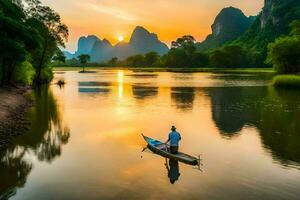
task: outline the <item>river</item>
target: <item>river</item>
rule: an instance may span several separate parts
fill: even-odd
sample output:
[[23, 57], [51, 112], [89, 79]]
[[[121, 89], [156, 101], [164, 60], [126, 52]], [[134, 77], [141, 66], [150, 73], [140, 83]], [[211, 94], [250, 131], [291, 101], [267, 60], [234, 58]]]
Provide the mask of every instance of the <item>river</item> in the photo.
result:
[[[74, 71], [56, 72], [54, 82], [63, 78], [67, 84], [62, 87], [52, 85], [33, 92], [36, 105], [28, 114], [31, 124], [29, 131], [16, 138], [10, 148], [0, 154], [0, 199], [30, 200], [35, 199], [146, 199], [265, 199], [300, 199], [300, 91], [276, 89], [270, 85], [272, 77], [262, 74], [242, 74], [180, 73], [158, 72], [135, 72], [128, 70], [101, 70], [96, 73], [87, 73], [81, 74]], [[173, 163], [153, 153], [149, 150], [142, 151], [146, 144], [140, 133], [160, 140], [165, 141], [172, 125], [176, 126], [182, 137], [180, 150], [191, 155], [201, 155], [202, 160], [199, 168], [180, 163]]]

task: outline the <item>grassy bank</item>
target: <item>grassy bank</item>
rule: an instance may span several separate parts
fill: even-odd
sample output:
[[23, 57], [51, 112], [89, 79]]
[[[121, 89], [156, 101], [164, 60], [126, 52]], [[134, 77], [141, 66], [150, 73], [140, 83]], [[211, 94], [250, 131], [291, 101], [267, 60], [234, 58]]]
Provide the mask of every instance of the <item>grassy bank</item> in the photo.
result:
[[[130, 70], [144, 72], [179, 72], [183, 73], [196, 72], [201, 72], [220, 73], [270, 73], [275, 73], [275, 71], [271, 68], [152, 68], [148, 67], [138, 68], [118, 67], [89, 67], [85, 69], [88, 70], [106, 70], [117, 69]], [[77, 67], [56, 67], [55, 66], [54, 71], [79, 71], [83, 68]]]
[[300, 75], [279, 75], [275, 77], [274, 78], [273, 83], [275, 87], [279, 87], [292, 88], [300, 88]]

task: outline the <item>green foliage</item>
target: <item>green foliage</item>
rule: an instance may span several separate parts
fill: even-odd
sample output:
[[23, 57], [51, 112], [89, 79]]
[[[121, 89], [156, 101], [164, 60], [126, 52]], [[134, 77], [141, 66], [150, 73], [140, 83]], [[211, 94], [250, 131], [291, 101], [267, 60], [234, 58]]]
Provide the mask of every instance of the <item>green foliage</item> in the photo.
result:
[[31, 85], [33, 82], [34, 77], [35, 75], [35, 71], [30, 62], [26, 61], [19, 66], [14, 73], [14, 80], [18, 83], [27, 85]]
[[113, 67], [117, 65], [118, 61], [118, 58], [117, 57], [113, 57], [112, 59], [108, 61], [108, 65]]
[[52, 61], [56, 62], [60, 62], [65, 63], [66, 62], [66, 58], [64, 54], [61, 50], [58, 50], [52, 59]]
[[157, 67], [162, 64], [161, 63], [160, 57], [156, 52], [150, 52], [146, 54], [145, 55], [145, 66], [150, 67]]
[[210, 53], [210, 64], [212, 67], [231, 68], [240, 68], [247, 67], [248, 65], [247, 58], [247, 54], [244, 48], [238, 45], [228, 45], [216, 50]]
[[273, 85], [277, 87], [281, 87], [296, 88], [300, 88], [300, 76], [298, 75], [279, 75], [275, 77], [274, 77], [273, 81]]
[[54, 75], [52, 69], [53, 68], [49, 65], [47, 66], [43, 68], [42, 67], [40, 78], [40, 80], [46, 83], [48, 83], [53, 79]]
[[[66, 26], [61, 23], [59, 15], [50, 8], [46, 6], [43, 6], [39, 0], [0, 0], [0, 47], [0, 69], [1, 73], [0, 80], [0, 84], [28, 83], [32, 83], [32, 76], [34, 73], [34, 83], [37, 85], [50, 82], [53, 76], [49, 65], [52, 59], [55, 60], [64, 60], [60, 53], [59, 46], [64, 46], [64, 42], [68, 35], [68, 30]], [[35, 73], [32, 70], [32, 66], [34, 69]]]
[[10, 84], [14, 82], [13, 77], [15, 70], [18, 69], [23, 61], [25, 61], [28, 50], [35, 48], [37, 48], [38, 45], [34, 38], [37, 37], [36, 31], [31, 27], [26, 26], [26, 17], [24, 12], [22, 8], [13, 3], [9, 0], [0, 0], [0, 36], [1, 34], [0, 43], [0, 68], [2, 76], [1, 75], [0, 84]]
[[31, 0], [32, 5], [28, 8], [27, 12], [30, 17], [27, 21], [28, 25], [35, 28], [41, 36], [40, 44], [40, 48], [38, 48], [31, 52], [32, 54], [32, 61], [33, 65], [36, 70], [35, 84], [39, 85], [42, 83], [47, 82], [46, 83], [50, 81], [52, 76], [46, 77], [49, 73], [49, 65], [53, 57], [56, 53], [60, 51], [58, 46], [64, 47], [64, 42], [68, 36], [68, 28], [62, 23], [59, 15], [49, 7], [43, 6], [40, 2], [35, 0]]
[[78, 56], [78, 59], [80, 63], [84, 65], [90, 60], [90, 56], [87, 54], [82, 54]]
[[163, 58], [163, 60], [165, 64], [165, 66], [170, 67], [187, 67], [188, 59], [188, 57], [184, 49], [180, 48], [172, 48]]
[[[245, 47], [245, 48], [257, 51], [262, 55], [262, 63], [267, 55], [267, 48], [269, 43], [274, 41], [277, 38], [284, 34], [288, 34], [289, 30], [289, 25], [292, 21], [300, 19], [300, 0], [287, 0], [279, 1], [273, 1], [271, 8], [265, 7], [263, 11], [257, 18], [253, 24], [241, 38], [234, 42], [239, 44]], [[262, 21], [264, 22], [264, 26], [262, 26]]]
[[135, 67], [145, 67], [146, 65], [145, 60], [145, 56], [143, 55], [134, 55], [136, 56], [131, 56], [127, 58], [125, 62], [126, 64], [126, 66]]
[[176, 49], [181, 49], [185, 50], [185, 53], [189, 55], [190, 55], [195, 52], [196, 48], [196, 41], [194, 37], [190, 35], [184, 35], [186, 36], [182, 36], [182, 37], [177, 39], [177, 40], [172, 42], [171, 47], [171, 48]]
[[290, 24], [292, 29], [290, 35], [288, 36], [278, 38], [275, 42], [269, 44], [268, 48], [269, 50], [266, 62], [273, 65], [276, 70], [280, 73], [295, 73], [300, 72], [300, 38], [299, 34], [300, 26], [300, 21], [296, 21]]

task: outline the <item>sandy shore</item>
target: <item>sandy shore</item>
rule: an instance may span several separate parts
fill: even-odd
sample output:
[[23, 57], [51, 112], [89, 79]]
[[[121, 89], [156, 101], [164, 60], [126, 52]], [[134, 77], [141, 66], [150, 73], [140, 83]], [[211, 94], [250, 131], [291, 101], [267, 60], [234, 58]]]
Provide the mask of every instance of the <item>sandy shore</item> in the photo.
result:
[[27, 88], [0, 88], [0, 150], [6, 148], [10, 143], [12, 137], [19, 135], [27, 130], [29, 126], [29, 122], [25, 118], [26, 111], [32, 106], [32, 100], [28, 97], [29, 89]]

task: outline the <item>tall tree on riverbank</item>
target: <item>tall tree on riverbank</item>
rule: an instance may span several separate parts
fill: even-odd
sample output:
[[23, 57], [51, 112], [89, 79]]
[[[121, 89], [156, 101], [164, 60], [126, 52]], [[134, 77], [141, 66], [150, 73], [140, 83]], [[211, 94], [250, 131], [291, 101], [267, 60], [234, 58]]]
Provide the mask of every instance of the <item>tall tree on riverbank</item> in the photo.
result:
[[38, 35], [34, 28], [27, 26], [26, 21], [26, 16], [22, 8], [15, 4], [10, 0], [1, 0], [0, 3], [0, 48], [0, 84], [14, 84], [14, 79], [15, 71], [22, 66], [21, 63], [25, 61], [28, 56], [28, 51], [34, 49], [38, 47], [38, 43], [36, 39]]
[[[14, 84], [19, 80], [30, 80], [32, 77], [15, 77], [20, 75], [29, 76], [34, 76], [34, 83], [38, 85], [49, 82], [52, 78], [52, 71], [50, 67], [50, 62], [55, 54], [60, 51], [58, 47], [63, 47], [68, 35], [68, 28], [60, 21], [60, 16], [47, 6], [43, 6], [39, 0], [0, 0], [0, 65], [0, 84]], [[19, 73], [27, 70], [34, 71], [33, 73]], [[26, 61], [26, 65], [22, 63]]]
[[51, 68], [49, 64], [56, 53], [60, 51], [59, 47], [65, 47], [65, 42], [68, 36], [68, 29], [66, 25], [62, 23], [59, 14], [54, 11], [48, 6], [43, 6], [39, 0], [27, 0], [27, 2], [30, 6], [26, 11], [29, 18], [28, 18], [27, 22], [30, 26], [35, 27], [41, 36], [40, 44], [40, 48], [36, 49], [32, 52], [32, 63], [36, 71], [36, 75], [34, 81], [34, 85], [39, 85], [43, 83], [48, 82], [52, 79], [52, 72]]
[[90, 56], [87, 54], [82, 54], [78, 56], [79, 61], [81, 64], [83, 68], [83, 72], [85, 72], [85, 66], [90, 59]]

